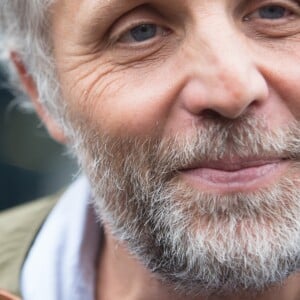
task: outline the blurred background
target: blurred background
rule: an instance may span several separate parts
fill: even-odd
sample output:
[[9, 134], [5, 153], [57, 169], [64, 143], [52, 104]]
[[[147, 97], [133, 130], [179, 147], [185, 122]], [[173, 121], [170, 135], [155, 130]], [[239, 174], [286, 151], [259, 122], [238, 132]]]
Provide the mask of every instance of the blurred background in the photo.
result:
[[75, 162], [70, 159], [64, 147], [50, 139], [47, 132], [41, 124], [35, 114], [22, 111], [18, 107], [13, 101], [13, 97], [5, 87], [5, 77], [0, 69], [0, 210], [33, 200], [40, 197], [54, 193], [69, 183], [77, 174], [77, 170]]

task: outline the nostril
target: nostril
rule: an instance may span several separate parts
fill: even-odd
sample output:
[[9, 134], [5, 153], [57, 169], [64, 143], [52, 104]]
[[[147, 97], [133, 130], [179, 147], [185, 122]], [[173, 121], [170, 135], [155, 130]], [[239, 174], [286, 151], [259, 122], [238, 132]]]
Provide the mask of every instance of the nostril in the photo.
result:
[[251, 109], [251, 108], [254, 109], [252, 108], [257, 108], [262, 105], [262, 102], [258, 100], [253, 100], [249, 105], [248, 107]]
[[199, 112], [198, 116], [201, 116], [202, 119], [214, 120], [219, 119], [236, 119], [246, 114], [251, 113], [252, 113], [258, 109], [262, 104], [262, 102], [258, 100], [255, 100], [251, 101], [224, 101], [211, 105], [212, 107], [204, 109], [203, 110]]
[[211, 109], [205, 109], [200, 113], [202, 114], [200, 114], [203, 119], [211, 119], [213, 120], [222, 118], [221, 114], [216, 111], [215, 111]]

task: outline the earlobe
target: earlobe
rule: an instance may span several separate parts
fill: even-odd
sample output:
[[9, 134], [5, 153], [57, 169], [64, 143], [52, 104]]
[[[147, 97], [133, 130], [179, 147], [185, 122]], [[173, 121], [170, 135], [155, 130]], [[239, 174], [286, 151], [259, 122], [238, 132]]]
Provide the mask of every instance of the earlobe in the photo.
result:
[[16, 69], [23, 87], [33, 104], [36, 112], [46, 127], [49, 133], [52, 137], [54, 139], [58, 142], [63, 144], [67, 144], [67, 139], [63, 131], [56, 121], [49, 113], [45, 107], [42, 104], [40, 100], [36, 85], [31, 75], [27, 71], [25, 66], [19, 55], [15, 52], [11, 52], [10, 56], [13, 63]]

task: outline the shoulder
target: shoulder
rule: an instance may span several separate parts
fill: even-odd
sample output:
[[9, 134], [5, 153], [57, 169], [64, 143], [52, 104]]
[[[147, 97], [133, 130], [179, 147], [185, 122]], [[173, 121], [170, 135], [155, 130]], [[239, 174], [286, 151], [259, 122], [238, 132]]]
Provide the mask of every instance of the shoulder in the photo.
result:
[[20, 271], [26, 256], [40, 228], [50, 212], [62, 194], [60, 192], [59, 194], [41, 199], [0, 213], [0, 288], [7, 290], [14, 293], [19, 293], [19, 281]]
[[[17, 206], [17, 207], [0, 212], [0, 233], [12, 231], [16, 229], [22, 228], [24, 223], [29, 220], [34, 222], [43, 217], [41, 214], [46, 213], [46, 215], [48, 210], [51, 210], [57, 201], [61, 194], [61, 193], [55, 195], [39, 199], [23, 205]], [[30, 226], [34, 224], [28, 224]], [[0, 237], [1, 239], [1, 234]]]

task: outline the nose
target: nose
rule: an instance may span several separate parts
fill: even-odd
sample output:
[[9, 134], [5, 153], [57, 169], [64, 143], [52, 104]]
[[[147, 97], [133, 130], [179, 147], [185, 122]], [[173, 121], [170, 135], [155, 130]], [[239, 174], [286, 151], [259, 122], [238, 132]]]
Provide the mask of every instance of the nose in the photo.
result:
[[[205, 111], [212, 111], [224, 117], [232, 119], [236, 118], [252, 108], [261, 106], [268, 96], [268, 86], [263, 76], [256, 65], [254, 56], [245, 38], [229, 24], [225, 25], [218, 22], [219, 26], [211, 26], [203, 32], [198, 33], [198, 37], [186, 45], [184, 50], [186, 62], [189, 66], [189, 74], [182, 88], [179, 96], [184, 108], [191, 114], [199, 116]], [[194, 43], [196, 39], [199, 43]]]

